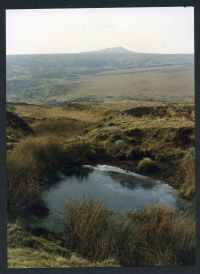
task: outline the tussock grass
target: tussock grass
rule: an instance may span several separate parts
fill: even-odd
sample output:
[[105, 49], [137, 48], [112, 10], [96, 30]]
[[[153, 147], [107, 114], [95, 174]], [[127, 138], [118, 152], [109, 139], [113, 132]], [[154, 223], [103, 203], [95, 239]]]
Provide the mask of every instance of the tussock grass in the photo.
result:
[[65, 231], [66, 239], [66, 245], [73, 250], [89, 258], [102, 259], [110, 257], [116, 258], [122, 266], [139, 266], [168, 265], [190, 265], [194, 264], [195, 245], [195, 224], [185, 216], [170, 209], [160, 207], [156, 207], [139, 212], [129, 212], [125, 217], [120, 220], [118, 219], [100, 203], [95, 203], [91, 201], [74, 201], [67, 206], [69, 216]]
[[195, 222], [185, 213], [181, 213], [168, 208], [160, 207], [154, 207], [152, 208], [148, 208], [141, 212], [133, 212], [128, 214], [128, 219], [137, 226], [137, 231], [138, 237], [141, 237], [141, 241], [138, 247], [139, 249], [142, 245], [141, 253], [144, 249], [144, 257], [146, 264], [161, 265], [189, 265], [194, 264], [195, 258]]
[[49, 139], [46, 137], [29, 137], [15, 147], [12, 151], [8, 153], [8, 173], [9, 179], [12, 178], [13, 180], [18, 178], [23, 179], [31, 178], [38, 178], [47, 174], [47, 175], [56, 169], [62, 162], [64, 156], [64, 152], [61, 146], [54, 141], [53, 139]]
[[41, 197], [41, 192], [42, 182], [44, 182], [44, 178], [54, 172], [63, 163], [64, 159], [64, 153], [62, 148], [57, 144], [50, 139], [39, 137], [28, 137], [22, 142], [15, 146], [12, 150], [8, 152], [7, 159], [7, 169], [8, 191], [8, 209], [10, 214], [19, 214], [30, 207], [41, 212], [45, 209], [44, 204]]
[[192, 198], [195, 196], [195, 162], [194, 151], [195, 150], [191, 149], [185, 154], [185, 157], [181, 160], [180, 165], [177, 176], [177, 183], [180, 187], [180, 192], [183, 197], [191, 199]]
[[67, 210], [69, 215], [65, 233], [67, 236], [67, 246], [81, 254], [90, 258], [99, 259], [105, 259], [114, 255], [116, 248], [115, 241], [112, 236], [113, 230], [114, 228], [110, 212], [108, 211], [102, 203], [95, 203], [91, 201], [84, 200], [68, 203]]
[[76, 165], [87, 164], [93, 164], [98, 161], [105, 160], [106, 155], [104, 151], [83, 142], [72, 143], [65, 146], [59, 144], [55, 138], [51, 138], [48, 136], [32, 137], [28, 137], [15, 146], [12, 150], [8, 152], [7, 160], [8, 188], [8, 210], [10, 215], [19, 215], [30, 210], [36, 214], [45, 213], [46, 212], [44, 204], [41, 197], [42, 188], [48, 185], [52, 180], [46, 180], [50, 175], [54, 175], [58, 169], [60, 169]]

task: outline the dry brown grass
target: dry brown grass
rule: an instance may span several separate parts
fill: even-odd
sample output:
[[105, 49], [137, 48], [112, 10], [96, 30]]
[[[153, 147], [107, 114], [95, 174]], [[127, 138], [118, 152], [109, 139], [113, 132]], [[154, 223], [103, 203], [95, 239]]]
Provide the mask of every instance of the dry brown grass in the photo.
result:
[[180, 192], [183, 197], [192, 199], [195, 195], [196, 190], [195, 183], [195, 159], [193, 154], [194, 154], [193, 150], [190, 149], [186, 154], [184, 158], [181, 160], [180, 165], [178, 172], [177, 179], [177, 183], [180, 187]]
[[56, 138], [59, 142], [59, 139], [63, 139], [63, 140], [76, 136], [80, 135], [84, 129], [85, 129], [88, 124], [75, 120], [71, 119], [71, 120], [63, 118], [59, 119], [50, 119], [43, 121], [38, 121], [34, 123], [33, 128], [34, 131], [36, 135], [41, 136], [47, 136], [48, 139], [50, 135], [53, 138]]
[[146, 101], [150, 100], [159, 101], [187, 101], [194, 102], [194, 69], [189, 69], [173, 68], [167, 69], [163, 69], [152, 71], [147, 71], [123, 73], [118, 74], [113, 73], [109, 75], [100, 75], [89, 77], [85, 77], [85, 83], [80, 85], [73, 93], [69, 94], [55, 96], [52, 98], [63, 102], [63, 96], [65, 101], [78, 98], [89, 97], [103, 100], [113, 98], [121, 100], [127, 98]]
[[71, 120], [72, 119], [84, 122], [87, 122], [88, 124], [97, 122], [100, 118], [100, 117], [97, 113], [89, 111], [84, 111], [72, 110], [68, 111], [64, 109], [62, 108], [64, 107], [49, 107], [33, 105], [16, 105], [15, 108], [15, 112], [20, 116], [26, 118], [33, 118], [41, 120], [42, 118], [51, 119], [67, 119]]
[[58, 167], [60, 167], [63, 162], [64, 153], [61, 147], [56, 143], [52, 140], [45, 137], [27, 137], [27, 138], [14, 147], [11, 151], [8, 152], [7, 159], [7, 169], [8, 191], [8, 206], [9, 214], [14, 215], [19, 214], [26, 210], [29, 207], [30, 203], [35, 204], [35, 208], [41, 205], [41, 213], [44, 208], [44, 204], [41, 197], [41, 190], [42, 182], [45, 177], [56, 171]]
[[75, 250], [81, 254], [88, 256], [86, 257], [97, 259], [97, 258], [104, 259], [110, 257], [113, 253], [116, 248], [115, 243], [112, 238], [110, 233], [113, 227], [110, 217], [110, 213], [108, 211], [102, 203], [95, 203], [91, 201], [79, 200], [81, 201], [72, 202], [67, 205], [67, 211], [69, 214], [65, 233], [67, 236], [67, 246]]
[[[142, 212], [129, 213], [128, 216], [129, 220], [137, 227], [137, 236], [140, 240], [135, 248], [139, 252], [138, 256], [139, 264], [146, 265], [155, 265], [159, 266], [176, 265], [187, 265], [194, 264], [195, 258], [195, 222], [189, 217], [181, 213], [175, 212], [169, 208], [159, 207], [155, 207], [151, 208], [148, 208]], [[145, 263], [140, 261], [144, 259]], [[144, 258], [141, 259], [143, 253]]]
[[188, 217], [167, 208], [155, 207], [139, 212], [129, 212], [125, 218], [118, 219], [101, 204], [88, 201], [75, 201], [69, 204], [68, 209], [69, 218], [66, 224], [66, 229], [65, 233], [67, 246], [85, 256], [89, 258], [102, 259], [109, 257], [115, 258], [124, 266], [148, 266], [163, 265], [167, 266], [172, 265], [190, 265], [194, 264], [195, 256], [195, 222]]

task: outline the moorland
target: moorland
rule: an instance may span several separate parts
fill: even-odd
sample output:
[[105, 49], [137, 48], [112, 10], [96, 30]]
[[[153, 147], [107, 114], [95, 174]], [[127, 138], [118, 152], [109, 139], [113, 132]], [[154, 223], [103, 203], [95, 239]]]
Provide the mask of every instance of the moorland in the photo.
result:
[[[7, 56], [7, 151], [8, 195], [8, 261], [9, 267], [59, 267], [82, 266], [125, 266], [192, 265], [195, 261], [195, 135], [194, 129], [195, 113], [194, 104], [193, 55], [161, 55], [133, 53], [122, 48], [117, 48], [74, 55]], [[187, 204], [183, 209], [174, 209], [157, 205], [140, 211], [130, 210], [124, 214], [123, 219], [118, 219], [112, 211], [99, 201], [77, 200], [67, 204], [68, 216], [64, 233], [58, 233], [28, 226], [25, 219], [35, 216], [48, 215], [48, 209], [42, 197], [42, 192], [50, 186], [51, 178], [55, 176], [58, 170], [65, 170], [69, 168], [96, 164], [113, 165], [157, 180], [161, 180], [173, 187]]]

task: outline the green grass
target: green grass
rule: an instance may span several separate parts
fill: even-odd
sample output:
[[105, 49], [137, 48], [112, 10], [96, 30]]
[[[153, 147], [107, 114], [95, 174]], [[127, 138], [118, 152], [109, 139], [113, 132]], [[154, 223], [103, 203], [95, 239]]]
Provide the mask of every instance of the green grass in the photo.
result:
[[34, 236], [27, 232], [25, 228], [19, 223], [10, 223], [8, 227], [8, 268], [47, 268], [82, 267], [115, 267], [120, 265], [114, 259], [108, 258], [107, 260], [101, 261], [88, 260], [88, 259], [74, 252], [72, 252], [56, 243], [56, 239], [47, 239], [40, 237]]
[[104, 261], [100, 262], [101, 261], [93, 262], [88, 260], [76, 254], [72, 254], [69, 259], [64, 257], [50, 253], [52, 252], [40, 251], [30, 248], [21, 247], [17, 247], [15, 248], [8, 248], [8, 268], [58, 268], [81, 267], [118, 267], [119, 265], [112, 259], [108, 259]]

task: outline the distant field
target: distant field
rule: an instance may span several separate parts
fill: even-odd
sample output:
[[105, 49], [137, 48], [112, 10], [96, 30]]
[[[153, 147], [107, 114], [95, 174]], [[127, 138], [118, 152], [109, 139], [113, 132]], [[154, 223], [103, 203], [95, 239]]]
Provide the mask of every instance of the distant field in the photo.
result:
[[57, 101], [78, 99], [83, 100], [84, 98], [89, 100], [96, 99], [104, 100], [105, 99], [129, 99], [151, 101], [185, 101], [194, 102], [194, 69], [170, 69], [163, 69], [151, 71], [135, 72], [121, 74], [101, 75], [88, 78], [83, 82], [80, 85], [73, 93], [66, 93], [66, 95], [54, 96], [50, 98], [57, 100]]
[[33, 86], [27, 79], [25, 84], [19, 87], [17, 92], [11, 94], [7, 94], [8, 101], [12, 101], [34, 103], [40, 104], [47, 103], [59, 103], [65, 101], [82, 101], [122, 99], [126, 99], [152, 101], [176, 101], [194, 102], [194, 69], [190, 67], [171, 68], [152, 70], [153, 71], [128, 72], [120, 74], [116, 73], [102, 75], [82, 76], [78, 79], [73, 80], [65, 79], [46, 79], [35, 81]]
[[48, 104], [59, 105], [66, 101], [86, 102], [91, 101], [125, 99], [151, 101], [171, 101], [194, 102], [194, 56], [185, 54], [158, 54], [138, 53], [130, 52], [122, 48], [118, 49], [112, 49], [101, 52], [101, 51], [78, 54], [26, 55], [7, 56], [7, 100], [11, 102], [23, 102], [37, 104]]

